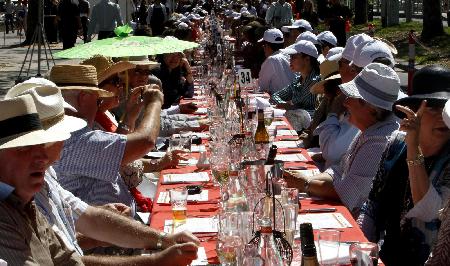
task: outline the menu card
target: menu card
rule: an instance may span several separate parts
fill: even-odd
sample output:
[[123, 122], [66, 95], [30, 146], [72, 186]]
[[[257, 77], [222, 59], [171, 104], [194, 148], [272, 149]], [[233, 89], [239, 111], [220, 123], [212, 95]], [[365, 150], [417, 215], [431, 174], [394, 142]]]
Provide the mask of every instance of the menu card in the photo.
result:
[[199, 108], [193, 113], [198, 115], [207, 114], [207, 110], [208, 112], [207, 108], [202, 107], [200, 108]]
[[178, 165], [181, 166], [193, 166], [197, 164], [198, 160], [199, 159], [191, 158], [187, 160], [179, 160]]
[[342, 214], [338, 213], [320, 213], [316, 214], [302, 214], [298, 215], [297, 223], [297, 227], [299, 227], [301, 223], [311, 223], [314, 229], [334, 229], [347, 228], [351, 228], [352, 226], [348, 221]]
[[[188, 199], [187, 197], [188, 202], [195, 202], [208, 201], [208, 190], [202, 190], [202, 192], [198, 194], [192, 195], [188, 195]], [[159, 194], [157, 201], [158, 204], [169, 204], [170, 202], [170, 195], [169, 191], [161, 191]]]
[[174, 229], [173, 222], [173, 220], [165, 220], [164, 227], [164, 232], [169, 233], [175, 233], [183, 231], [189, 231], [193, 233], [213, 233], [218, 232], [218, 220], [211, 217], [206, 217], [208, 218], [188, 218], [186, 219], [186, 223], [178, 226]]
[[206, 182], [210, 180], [209, 176], [207, 172], [199, 172], [197, 173], [177, 174], [167, 174], [163, 176], [163, 180], [162, 183], [164, 184], [177, 183], [200, 182]]
[[279, 148], [296, 148], [301, 147], [301, 142], [299, 141], [277, 141], [273, 142], [273, 145], [276, 145], [278, 149]]
[[202, 152], [206, 151], [206, 149], [205, 145], [191, 145], [191, 152]]
[[309, 161], [300, 153], [298, 154], [277, 154], [275, 159], [278, 160], [280, 160], [286, 162], [298, 162], [296, 161], [304, 162]]
[[273, 121], [271, 124], [271, 126], [287, 126], [287, 123], [284, 121]]
[[296, 136], [298, 135], [296, 131], [294, 130], [277, 130], [277, 136]]

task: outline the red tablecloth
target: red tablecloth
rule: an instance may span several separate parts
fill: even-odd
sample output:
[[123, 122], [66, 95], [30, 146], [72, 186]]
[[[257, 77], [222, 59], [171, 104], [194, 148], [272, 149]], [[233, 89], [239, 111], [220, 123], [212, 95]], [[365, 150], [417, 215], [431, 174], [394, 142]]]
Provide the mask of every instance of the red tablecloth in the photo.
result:
[[[341, 241], [367, 241], [367, 240], [347, 209], [342, 203], [322, 200], [305, 199], [301, 201], [302, 209], [334, 207], [340, 213], [354, 226], [351, 228], [339, 229], [342, 231], [341, 236]], [[164, 221], [172, 218], [171, 206], [167, 204], [160, 204], [156, 203], [160, 191], [165, 191], [173, 187], [179, 186], [179, 184], [165, 185], [160, 182], [157, 191], [153, 208], [151, 221], [150, 225], [154, 228], [162, 230], [164, 226]], [[217, 204], [213, 203], [207, 204], [188, 204], [187, 209], [187, 217], [212, 217], [217, 213], [218, 209]], [[209, 241], [202, 242], [201, 244], [205, 249], [209, 264], [218, 264], [219, 262], [216, 251], [216, 241], [210, 238]], [[293, 166], [304, 166], [310, 169], [315, 169], [316, 167], [305, 149], [297, 149], [309, 160], [306, 162], [289, 162], [285, 164], [286, 167]], [[179, 167], [176, 169], [169, 169], [161, 172], [160, 180], [164, 174], [173, 173], [189, 173], [199, 170], [194, 166], [186, 166], [184, 167]], [[220, 195], [219, 189], [212, 186], [211, 181], [207, 186], [209, 193], [209, 200], [214, 200], [219, 199]], [[296, 136], [283, 136], [275, 138], [276, 140], [290, 138], [299, 138]], [[289, 129], [291, 126], [281, 126], [277, 129]], [[198, 157], [198, 153], [192, 153], [192, 157]], [[285, 149], [279, 149], [281, 154]], [[196, 185], [201, 183], [192, 183]], [[207, 145], [206, 141], [203, 142]]]

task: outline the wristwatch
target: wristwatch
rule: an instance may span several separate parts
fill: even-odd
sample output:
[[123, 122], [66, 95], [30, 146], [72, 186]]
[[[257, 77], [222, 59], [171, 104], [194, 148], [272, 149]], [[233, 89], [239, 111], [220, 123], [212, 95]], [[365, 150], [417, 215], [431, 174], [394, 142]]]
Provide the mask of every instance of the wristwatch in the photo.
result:
[[169, 234], [168, 233], [161, 231], [160, 233], [159, 231], [158, 238], [156, 245], [156, 248], [157, 250], [161, 250], [162, 249], [163, 239], [165, 237]]
[[125, 131], [130, 132], [130, 127], [124, 123], [120, 122], [118, 125], [118, 128], [125, 130]]

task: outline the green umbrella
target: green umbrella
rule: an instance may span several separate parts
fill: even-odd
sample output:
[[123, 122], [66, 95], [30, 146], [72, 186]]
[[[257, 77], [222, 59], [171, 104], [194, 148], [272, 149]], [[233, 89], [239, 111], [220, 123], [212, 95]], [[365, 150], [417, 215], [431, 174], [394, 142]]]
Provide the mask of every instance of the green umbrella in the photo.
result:
[[117, 37], [94, 41], [76, 46], [72, 48], [58, 52], [54, 56], [58, 58], [77, 59], [75, 58], [85, 59], [97, 54], [113, 57], [124, 57], [150, 55], [164, 54], [167, 53], [181, 52], [188, 49], [192, 49], [199, 46], [197, 43], [179, 40], [174, 37], [168, 37], [164, 38], [158, 37], [136, 36], [131, 36], [127, 37]]

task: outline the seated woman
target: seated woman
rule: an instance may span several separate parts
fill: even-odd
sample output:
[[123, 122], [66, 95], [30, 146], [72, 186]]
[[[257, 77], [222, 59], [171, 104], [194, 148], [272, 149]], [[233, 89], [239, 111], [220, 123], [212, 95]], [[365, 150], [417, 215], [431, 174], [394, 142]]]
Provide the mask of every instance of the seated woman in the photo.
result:
[[292, 83], [287, 87], [273, 94], [270, 99], [272, 104], [276, 104], [278, 109], [279, 108], [288, 110], [285, 115], [292, 125], [298, 131], [308, 127], [311, 121], [311, 116], [313, 115], [316, 105], [317, 97], [310, 92], [311, 86], [320, 81], [319, 69], [319, 65], [317, 61], [318, 53], [316, 48], [312, 42], [302, 40], [288, 48], [287, 48], [282, 51], [290, 55], [290, 67], [295, 72], [299, 72], [300, 76], [296, 77]]
[[416, 73], [413, 79], [413, 95], [402, 99], [396, 102], [396, 113], [402, 120], [400, 130], [404, 131], [406, 135], [401, 132], [393, 134], [391, 143], [384, 153], [382, 162], [373, 183], [368, 199], [362, 207], [358, 222], [366, 236], [371, 242], [377, 242], [382, 240], [380, 256], [386, 265], [423, 265], [431, 250], [432, 245], [436, 240], [439, 227], [438, 210], [442, 209], [450, 195], [450, 131], [443, 122], [442, 113], [444, 105], [450, 95], [450, 70], [435, 65], [424, 67]]

